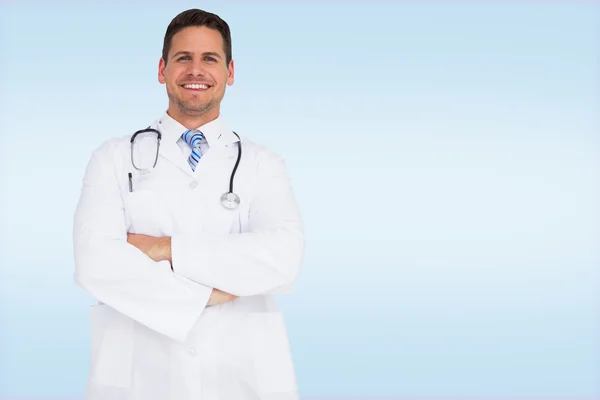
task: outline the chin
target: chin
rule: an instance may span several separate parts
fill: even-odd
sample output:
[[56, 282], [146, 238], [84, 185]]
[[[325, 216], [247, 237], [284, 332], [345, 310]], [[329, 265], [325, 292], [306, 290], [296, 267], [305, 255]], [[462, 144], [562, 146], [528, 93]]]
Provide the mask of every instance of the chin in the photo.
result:
[[213, 109], [215, 105], [211, 104], [213, 103], [191, 104], [188, 102], [179, 107], [182, 112], [188, 115], [201, 115], [206, 113]]

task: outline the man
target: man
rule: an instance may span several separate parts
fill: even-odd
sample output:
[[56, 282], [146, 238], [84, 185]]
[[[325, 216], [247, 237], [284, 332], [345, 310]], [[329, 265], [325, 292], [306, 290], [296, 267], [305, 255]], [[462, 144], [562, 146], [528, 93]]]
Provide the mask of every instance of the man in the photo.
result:
[[[274, 300], [274, 294], [288, 292], [298, 274], [304, 254], [304, 229], [282, 157], [240, 136], [225, 125], [219, 108], [227, 86], [235, 82], [229, 25], [215, 14], [192, 9], [177, 15], [168, 26], [158, 70], [158, 81], [166, 86], [169, 101], [167, 111], [144, 132], [135, 139], [131, 149], [131, 134], [107, 140], [93, 152], [83, 178], [83, 186], [74, 221], [75, 281], [100, 302], [91, 309], [92, 326], [90, 374], [86, 391], [86, 400], [289, 400], [299, 398], [284, 320]], [[221, 203], [223, 193], [229, 193], [230, 182], [239, 201]]]

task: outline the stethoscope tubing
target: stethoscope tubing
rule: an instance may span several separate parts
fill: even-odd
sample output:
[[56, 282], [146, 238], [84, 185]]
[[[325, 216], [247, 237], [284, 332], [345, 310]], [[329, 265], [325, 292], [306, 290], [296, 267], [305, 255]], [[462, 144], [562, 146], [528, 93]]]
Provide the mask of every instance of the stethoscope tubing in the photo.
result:
[[[142, 170], [135, 165], [133, 153], [135, 140], [138, 135], [143, 133], [150, 132], [154, 132], [157, 136], [157, 144], [155, 160], [152, 168], [156, 167], [159, 152], [160, 144], [162, 137], [161, 131], [148, 127], [141, 130], [136, 131], [132, 136], [130, 140], [131, 155], [131, 159], [132, 165], [136, 170]], [[234, 194], [233, 188], [235, 176], [241, 160], [242, 152], [241, 139], [239, 135], [235, 132], [233, 132], [238, 139], [238, 152], [237, 159], [230, 176], [229, 186], [229, 190], [226, 194]], [[129, 179], [130, 191], [132, 191], [131, 180], [131, 173], [129, 173]], [[235, 196], [239, 199], [239, 196]]]

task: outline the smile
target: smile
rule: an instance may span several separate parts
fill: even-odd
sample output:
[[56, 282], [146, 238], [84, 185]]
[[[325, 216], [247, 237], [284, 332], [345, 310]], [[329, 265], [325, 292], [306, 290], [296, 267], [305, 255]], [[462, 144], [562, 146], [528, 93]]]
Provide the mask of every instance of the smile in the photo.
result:
[[185, 84], [180, 86], [186, 89], [197, 90], [205, 90], [209, 88], [210, 88], [210, 86], [206, 84]]

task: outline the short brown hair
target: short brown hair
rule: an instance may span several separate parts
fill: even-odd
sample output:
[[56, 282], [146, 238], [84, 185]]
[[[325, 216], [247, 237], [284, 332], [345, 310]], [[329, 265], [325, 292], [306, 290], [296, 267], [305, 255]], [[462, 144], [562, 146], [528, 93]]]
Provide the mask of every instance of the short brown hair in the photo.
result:
[[172, 37], [182, 29], [193, 26], [204, 26], [219, 31], [223, 39], [225, 56], [226, 56], [226, 63], [228, 66], [232, 58], [231, 35], [229, 25], [222, 19], [218, 15], [198, 9], [190, 9], [180, 13], [172, 20], [167, 28], [164, 39], [162, 53], [162, 57], [166, 65], [171, 45]]

